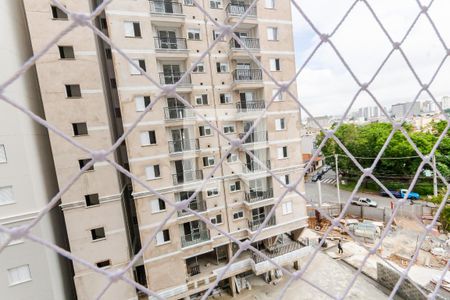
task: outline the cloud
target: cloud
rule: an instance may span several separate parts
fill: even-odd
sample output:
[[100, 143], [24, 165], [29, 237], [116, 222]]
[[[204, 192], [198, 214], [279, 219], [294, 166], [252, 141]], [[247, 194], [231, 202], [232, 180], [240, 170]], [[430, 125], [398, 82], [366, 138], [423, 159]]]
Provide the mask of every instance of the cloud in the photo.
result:
[[[300, 100], [313, 115], [342, 114], [348, 106], [358, 90], [357, 84], [329, 44], [323, 44], [302, 71], [298, 79], [298, 87]], [[381, 64], [393, 47], [391, 42], [381, 29], [373, 15], [363, 2], [358, 2], [345, 20], [332, 36], [331, 40], [356, 77], [362, 82], [369, 82]], [[446, 55], [446, 49], [438, 37], [426, 15], [422, 14], [402, 44], [402, 49], [422, 82], [428, 83]], [[370, 89], [383, 106], [389, 107], [396, 102], [412, 101], [420, 91], [421, 87], [399, 51], [395, 51], [370, 85]], [[394, 42], [400, 42], [421, 10], [414, 0], [370, 0], [369, 3]], [[295, 0], [304, 12], [321, 33], [331, 34], [335, 27], [352, 4], [352, 0]], [[293, 5], [293, 18], [297, 65], [301, 67], [319, 42], [319, 38]], [[430, 8], [429, 13], [444, 42], [450, 45], [450, 22], [448, 15], [450, 8], [450, 0], [436, 0]], [[445, 95], [450, 95], [450, 62], [446, 61], [429, 89], [438, 100]], [[376, 105], [364, 92], [356, 101], [352, 110], [363, 106]], [[419, 100], [431, 99], [428, 95], [421, 93]]]

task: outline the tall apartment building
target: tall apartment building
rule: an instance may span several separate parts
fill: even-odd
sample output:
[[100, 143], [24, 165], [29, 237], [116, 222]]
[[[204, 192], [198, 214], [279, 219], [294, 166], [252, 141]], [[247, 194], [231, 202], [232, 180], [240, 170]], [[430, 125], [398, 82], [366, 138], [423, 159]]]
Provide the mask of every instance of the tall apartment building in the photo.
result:
[[[284, 93], [266, 107], [278, 88], [235, 40], [228, 37], [219, 42], [177, 87], [177, 93], [232, 140], [242, 138], [262, 111], [267, 110], [262, 121], [242, 144], [265, 164], [266, 169], [256, 163], [241, 149], [233, 150], [189, 206], [238, 240], [254, 238], [254, 245], [283, 265], [294, 264], [298, 267], [298, 260], [309, 251], [297, 240], [307, 221], [306, 206], [301, 197], [289, 192], [260, 234], [255, 237], [255, 233], [266, 218], [278, 197], [284, 193], [282, 185], [265, 170], [269, 167], [281, 182], [292, 183], [298, 181], [303, 168], [300, 139], [300, 116], [297, 103]], [[111, 2], [94, 23], [141, 68], [136, 68], [86, 27], [77, 28], [63, 37], [36, 63], [47, 120], [90, 149], [107, 148], [125, 131], [160, 94], [159, 88], [143, 76], [142, 71], [163, 85], [176, 83], [218, 36], [218, 27], [188, 0], [183, 2], [136, 0], [122, 0]], [[207, 290], [237, 250], [236, 244], [186, 211], [180, 211], [171, 216], [162, 231], [154, 232], [172, 210], [170, 206], [136, 182], [121, 175], [107, 163], [95, 163], [61, 199], [72, 253], [100, 267], [112, 269], [124, 268], [133, 256], [152, 235], [157, 235], [128, 275], [165, 298], [181, 299]], [[172, 96], [157, 101], [114, 155], [114, 160], [173, 202], [189, 199], [231, 146], [228, 140], [219, 135], [188, 106]], [[268, 0], [259, 2], [235, 31], [245, 44], [278, 81], [286, 84], [295, 74], [295, 64], [290, 1]], [[37, 52], [70, 24], [66, 15], [46, 0], [24, 0], [33, 48]], [[90, 160], [89, 156], [57, 136], [50, 134], [58, 183], [62, 186]], [[219, 284], [234, 291], [236, 277], [250, 272], [260, 275], [275, 269], [272, 265], [246, 251], [237, 259]], [[198, 1], [216, 21], [231, 25], [236, 23], [249, 6], [244, 2], [203, 1]], [[79, 299], [89, 299], [102, 289], [107, 280], [81, 265], [74, 263], [76, 288]], [[135, 289], [118, 280], [106, 292], [105, 299], [131, 299], [137, 296]], [[65, 0], [65, 5], [70, 11], [91, 12], [97, 1]], [[289, 89], [296, 95], [296, 88], [294, 83]]]
[[[47, 130], [19, 110], [0, 100], [0, 225], [8, 227], [24, 226], [35, 221], [38, 214], [58, 191]], [[72, 299], [74, 295], [70, 262], [51, 250], [24, 238], [12, 241], [5, 246], [8, 236], [0, 232], [0, 247], [5, 247], [0, 253], [0, 299]], [[5, 82], [18, 70], [32, 54], [26, 22], [21, 1], [1, 1], [2, 21], [0, 32], [2, 39], [0, 46], [0, 83]], [[31, 68], [3, 91], [4, 95], [38, 115], [44, 117], [35, 69]], [[36, 224], [31, 233], [49, 242], [65, 248], [67, 244], [63, 217], [60, 209], [56, 207]]]

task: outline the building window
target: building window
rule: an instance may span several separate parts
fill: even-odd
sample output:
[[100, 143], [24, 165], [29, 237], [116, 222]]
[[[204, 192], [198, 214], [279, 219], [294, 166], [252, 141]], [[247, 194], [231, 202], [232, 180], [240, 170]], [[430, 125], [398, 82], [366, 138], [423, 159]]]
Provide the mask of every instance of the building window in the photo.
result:
[[97, 194], [88, 194], [90, 195], [85, 195], [85, 198], [86, 206], [91, 206], [98, 205], [100, 204], [99, 199], [99, 195]]
[[224, 36], [221, 36], [221, 32], [218, 32], [214, 30], [212, 31], [213, 37], [212, 36], [213, 40], [215, 40], [219, 39], [219, 41], [225, 41], [224, 38]]
[[282, 93], [280, 93], [282, 92], [278, 93], [278, 89], [273, 89], [272, 92], [272, 98], [275, 97], [274, 100], [276, 102], [278, 101], [282, 101]]
[[102, 30], [107, 30], [108, 28], [108, 26], [106, 18], [100, 18], [100, 26]]
[[112, 59], [112, 52], [110, 48], [106, 48], [105, 51], [105, 55], [107, 59]]
[[67, 14], [58, 7], [56, 6], [51, 6], [52, 15], [53, 19], [62, 20], [67, 20], [68, 18]]
[[74, 123], [72, 124], [73, 130], [74, 137], [75, 136], [88, 135], [87, 123], [83, 122], [84, 123]]
[[218, 195], [219, 193], [218, 188], [213, 188], [208, 190], [207, 191], [207, 197], [213, 197]]
[[96, 266], [99, 268], [105, 268], [110, 266], [111, 265], [111, 261], [109, 260], [106, 260], [96, 263]]
[[272, 9], [276, 8], [275, 7], [275, 0], [265, 0], [265, 8]]
[[0, 144], [0, 163], [7, 163], [6, 149], [4, 144]]
[[208, 105], [208, 95], [206, 94], [201, 94], [203, 95], [199, 95], [195, 96], [195, 101], [197, 105]]
[[[137, 68], [132, 64], [130, 62], [129, 67], [131, 76], [132, 75], [141, 75], [144, 73], [142, 72], [143, 70], [145, 73], [146, 71], [146, 67], [145, 60], [143, 59], [132, 59], [132, 60], [134, 64], [139, 66], [141, 68]], [[142, 71], [139, 70], [142, 69]]]
[[15, 203], [14, 197], [13, 194], [13, 190], [12, 186], [3, 186], [5, 187], [0, 187], [0, 205], [5, 205]]
[[225, 125], [223, 130], [225, 134], [234, 133], [235, 131], [235, 126], [233, 125]]
[[194, 4], [193, 0], [184, 0], [184, 5], [189, 6], [193, 6]]
[[31, 275], [31, 273], [29, 265], [27, 264], [28, 265], [24, 265], [8, 269], [8, 278], [9, 284], [10, 286], [30, 281], [32, 280]]
[[117, 83], [115, 78], [111, 78], [110, 80], [110, 84], [112, 89], [117, 89]]
[[222, 4], [221, 0], [210, 0], [210, 8], [213, 9], [218, 9], [222, 8]]
[[202, 126], [199, 126], [199, 135], [202, 137], [207, 136], [211, 136], [212, 134], [212, 130], [210, 126], [206, 125]]
[[269, 60], [270, 64], [270, 71], [280, 71], [280, 59], [278, 58], [274, 58]]
[[239, 212], [234, 212], [233, 214], [233, 218], [234, 220], [241, 219], [244, 217], [244, 212], [242, 211], [237, 211]]
[[213, 156], [209, 156], [211, 157], [204, 157], [202, 158], [204, 167], [209, 167], [214, 165], [215, 164], [215, 160]]
[[[80, 169], [81, 169], [88, 164], [91, 160], [92, 159], [82, 159], [78, 161], [79, 163], [79, 165]], [[94, 170], [94, 165], [93, 165], [86, 170], [86, 171], [90, 171]]]
[[282, 214], [284, 215], [292, 213], [292, 202], [290, 201], [288, 202], [282, 203]]
[[231, 94], [227, 93], [221, 93], [220, 96], [220, 104], [228, 104], [232, 103], [232, 99]]
[[191, 40], [198, 40], [202, 39], [200, 37], [200, 29], [188, 29], [188, 39]]
[[277, 41], [278, 39], [278, 28], [276, 27], [268, 27], [267, 30], [267, 39], [270, 41]]
[[230, 163], [237, 162], [238, 158], [237, 154], [233, 153], [229, 153], [227, 157], [227, 162]]
[[60, 57], [62, 59], [73, 59], [75, 58], [74, 54], [74, 50], [72, 46], [58, 46]]
[[286, 185], [289, 185], [290, 183], [290, 178], [288, 174], [280, 176], [280, 181]]
[[240, 181], [235, 181], [234, 183], [230, 184], [230, 190], [231, 192], [240, 191], [241, 189], [241, 185]]
[[192, 71], [192, 73], [202, 73], [206, 72], [204, 70], [204, 63], [202, 62], [201, 62], [197, 63], [197, 64]]
[[72, 84], [68, 85], [65, 85], [66, 94], [67, 98], [81, 98], [81, 90], [80, 85], [76, 84]]
[[277, 155], [278, 159], [283, 159], [288, 157], [287, 154], [287, 146], [285, 146], [277, 148]]
[[150, 106], [151, 101], [150, 96], [137, 96], [136, 98], [135, 96], [136, 111], [139, 112], [145, 111], [145, 109], [149, 104]]
[[139, 22], [131, 22], [128, 21], [124, 22], [124, 27], [125, 37], [129, 37], [136, 38], [141, 37], [141, 31]]
[[218, 62], [216, 64], [217, 73], [224, 73], [229, 72], [228, 63], [224, 63]]
[[161, 245], [170, 242], [170, 234], [168, 228], [157, 233], [156, 237], [156, 241], [157, 245]]
[[91, 234], [92, 240], [97, 240], [106, 238], [105, 237], [105, 232], [104, 227], [98, 227], [100, 228], [91, 229]]
[[155, 199], [151, 200], [151, 207], [152, 213], [156, 213], [158, 212], [165, 211], [166, 209], [166, 205], [164, 201], [164, 200], [157, 198], [159, 199]]
[[156, 140], [156, 135], [154, 130], [151, 131], [143, 132], [140, 134], [141, 145], [143, 146], [150, 145], [154, 145], [157, 143]]
[[285, 124], [285, 120], [284, 118], [280, 118], [275, 120], [275, 125], [277, 126], [275, 126], [277, 131], [285, 130], [286, 128]]
[[222, 222], [222, 215], [220, 214], [210, 219], [210, 220], [212, 224], [222, 224], [223, 220]]
[[160, 166], [158, 165], [152, 165], [145, 168], [146, 176], [148, 180], [155, 179], [160, 177]]

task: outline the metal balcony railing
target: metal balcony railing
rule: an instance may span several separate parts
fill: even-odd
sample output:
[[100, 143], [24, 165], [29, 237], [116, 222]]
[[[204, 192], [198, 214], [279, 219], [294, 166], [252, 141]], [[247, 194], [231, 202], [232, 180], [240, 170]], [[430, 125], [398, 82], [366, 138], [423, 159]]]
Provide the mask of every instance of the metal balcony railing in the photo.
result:
[[[259, 226], [261, 226], [263, 223], [265, 219], [266, 218], [261, 218], [259, 219], [250, 221], [249, 219], [248, 224], [248, 226], [251, 231], [255, 231], [258, 230]], [[276, 225], [276, 220], [275, 216], [272, 216], [267, 223], [265, 227], [265, 228]]]
[[[266, 131], [254, 131], [245, 139], [244, 144], [254, 143], [259, 142], [264, 142], [268, 141], [268, 132]], [[241, 139], [247, 134], [245, 133], [240, 133], [239, 136], [240, 140]]]
[[203, 174], [202, 170], [195, 170], [193, 171], [185, 171], [180, 173], [176, 173], [172, 175], [173, 177], [173, 181], [174, 185], [186, 183], [204, 179], [203, 178]]
[[209, 230], [201, 230], [198, 232], [186, 235], [181, 236], [181, 239], [182, 247], [186, 247], [190, 246], [206, 241], [210, 240], [210, 237]]
[[260, 69], [237, 69], [233, 71], [233, 80], [236, 81], [262, 81], [262, 70]]
[[195, 115], [193, 111], [191, 109], [183, 107], [165, 107], [164, 109], [165, 119], [168, 120], [177, 120], [189, 118], [193, 118]]
[[245, 173], [249, 173], [262, 171], [266, 171], [267, 169], [271, 169], [270, 159], [266, 161], [262, 161], [262, 162], [265, 166], [265, 167], [262, 165], [254, 161], [246, 163], [243, 164], [243, 172]]
[[191, 265], [187, 267], [187, 269], [189, 276], [194, 276], [198, 274], [200, 274], [200, 265], [198, 264], [193, 264], [195, 265]]
[[[240, 39], [245, 46], [249, 49], [260, 49], [260, 45], [259, 38], [240, 37]], [[234, 39], [233, 38], [230, 42], [230, 49], [234, 50], [239, 49], [245, 49]]]
[[186, 50], [187, 48], [186, 38], [181, 38], [161, 37], [154, 37], [155, 43], [155, 48], [157, 49], [170, 50]]
[[182, 6], [181, 4], [177, 2], [163, 1], [150, 1], [150, 10], [152, 13], [173, 14], [181, 14], [183, 13]]
[[180, 140], [170, 141], [168, 142], [169, 148], [169, 153], [178, 153], [186, 151], [190, 151], [199, 150], [199, 140], [197, 139], [191, 139], [187, 140]]
[[[206, 211], [207, 207], [206, 202], [207, 201], [201, 200], [201, 197], [197, 197], [199, 198], [193, 199], [193, 200], [188, 206], [191, 210], [195, 211], [200, 212]], [[189, 211], [183, 210], [177, 212], [179, 217], [184, 216], [191, 214]]]
[[[184, 74], [184, 72], [172, 73], [159, 72], [160, 78], [160, 83], [163, 84], [173, 84], [177, 83], [181, 79]], [[188, 75], [184, 77], [179, 84], [179, 86], [183, 86], [190, 85], [191, 83], [191, 78], [190, 74], [186, 74]]]
[[[288, 243], [279, 245], [272, 249], [268, 250], [264, 250], [262, 251], [267, 257], [271, 259], [277, 257], [287, 254], [304, 247], [300, 242], [293, 241]], [[257, 264], [262, 262], [267, 261], [266, 259], [253, 252], [252, 257], [255, 263]]]
[[238, 112], [258, 111], [263, 110], [264, 110], [266, 106], [264, 100], [257, 100], [253, 101], [239, 102], [236, 104], [236, 108]]
[[267, 199], [273, 198], [273, 189], [271, 188], [267, 189], [269, 190], [263, 191], [255, 191], [245, 192], [245, 201], [251, 203], [253, 203]]
[[[235, 3], [229, 3], [226, 8], [227, 16], [240, 16], [242, 15], [249, 9], [250, 5], [241, 4]], [[250, 12], [246, 15], [249, 17], [256, 17], [257, 15], [257, 11], [256, 6], [254, 6], [248, 11]]]

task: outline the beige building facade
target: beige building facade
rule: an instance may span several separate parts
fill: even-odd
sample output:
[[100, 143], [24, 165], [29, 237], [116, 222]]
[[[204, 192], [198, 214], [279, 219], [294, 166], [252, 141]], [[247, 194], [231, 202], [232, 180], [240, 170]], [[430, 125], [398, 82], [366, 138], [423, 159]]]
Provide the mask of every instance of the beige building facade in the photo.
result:
[[[199, 190], [189, 206], [237, 240], [253, 239], [253, 245], [283, 265], [294, 264], [309, 251], [297, 240], [307, 221], [306, 207], [303, 199], [292, 191], [286, 195], [260, 234], [255, 234], [285, 189], [280, 182], [290, 184], [299, 180], [303, 167], [300, 138], [300, 113], [294, 99], [284, 92], [269, 105], [278, 88], [252, 59], [239, 43], [227, 37], [217, 42], [190, 74], [184, 75], [218, 37], [220, 29], [188, 0], [182, 2], [135, 0], [111, 1], [94, 24], [140, 68], [133, 66], [117, 51], [97, 37], [86, 27], [76, 28], [63, 37], [36, 63], [46, 117], [49, 121], [81, 144], [93, 150], [108, 148], [138, 119], [148, 105], [153, 105], [111, 158], [172, 202], [188, 200]], [[182, 210], [172, 214], [161, 231], [155, 231], [174, 209], [137, 182], [120, 175], [112, 166], [102, 162], [82, 174], [61, 199], [72, 253], [100, 267], [113, 270], [125, 267], [141, 246], [149, 242], [149, 246], [127, 275], [165, 298], [180, 299], [200, 293], [208, 289], [238, 249], [226, 236], [208, 226], [194, 215]], [[296, 74], [290, 2], [278, 0], [259, 2], [235, 31], [256, 58], [279, 83], [285, 84]], [[36, 53], [71, 23], [64, 13], [44, 0], [24, 0], [33, 49]], [[91, 157], [56, 135], [49, 134], [60, 189], [78, 172]], [[247, 251], [238, 256], [219, 285], [234, 294], [236, 278], [249, 273], [260, 275], [274, 270], [274, 266]], [[245, 2], [201, 1], [213, 20], [230, 25], [236, 24], [250, 4]], [[100, 292], [106, 283], [104, 279], [84, 266], [74, 263], [76, 289], [79, 299], [88, 299]], [[105, 299], [132, 299], [142, 294], [119, 280], [106, 291]], [[185, 101], [172, 97], [158, 99], [161, 90], [144, 76], [143, 71], [161, 85], [178, 84], [176, 91]], [[91, 12], [95, 6], [95, 1], [66, 1], [65, 5], [70, 11]], [[227, 155], [233, 141], [246, 136], [243, 146]], [[261, 114], [264, 114], [253, 133], [246, 134]], [[202, 182], [223, 159], [207, 184]], [[244, 149], [249, 151], [265, 165], [259, 165]], [[296, 96], [296, 83], [288, 89]], [[224, 132], [220, 136], [210, 124]], [[265, 170], [271, 169], [276, 178]], [[304, 190], [302, 181], [298, 189]]]

